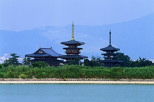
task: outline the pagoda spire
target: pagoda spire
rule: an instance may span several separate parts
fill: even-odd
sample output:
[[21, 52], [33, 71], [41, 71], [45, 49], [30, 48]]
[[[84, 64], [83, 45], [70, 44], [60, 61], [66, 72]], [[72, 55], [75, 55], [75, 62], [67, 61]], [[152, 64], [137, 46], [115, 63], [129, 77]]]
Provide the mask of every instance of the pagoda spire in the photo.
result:
[[111, 31], [110, 29], [109, 36], [109, 45], [111, 45]]
[[115, 47], [111, 45], [111, 30], [109, 30], [109, 45], [107, 47], [103, 48], [102, 48], [99, 50], [106, 52], [102, 54], [104, 56], [104, 60], [102, 60], [102, 63], [106, 64], [105, 65], [105, 66], [110, 67], [115, 66], [120, 63], [124, 62], [123, 61], [116, 59], [117, 52], [116, 54], [116, 52], [120, 50], [119, 48], [115, 48]]
[[74, 21], [72, 24], [72, 40], [76, 40], [74, 38]]

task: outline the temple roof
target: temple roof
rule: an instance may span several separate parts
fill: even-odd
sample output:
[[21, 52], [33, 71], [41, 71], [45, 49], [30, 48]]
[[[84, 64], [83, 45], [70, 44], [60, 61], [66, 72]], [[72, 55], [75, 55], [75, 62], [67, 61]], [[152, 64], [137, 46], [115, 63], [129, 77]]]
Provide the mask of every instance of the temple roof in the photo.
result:
[[117, 48], [116, 48], [111, 45], [110, 45], [106, 47], [99, 50], [106, 51], [119, 51], [121, 49]]
[[49, 57], [51, 55], [47, 54], [28, 54], [24, 56], [28, 57]]
[[77, 55], [63, 55], [59, 57], [62, 58], [66, 59], [65, 58], [67, 59], [68, 58], [82, 58], [80, 59], [89, 58], [87, 56]]
[[39, 49], [35, 52], [32, 54], [28, 54], [24, 56], [31, 57], [51, 57], [49, 56], [53, 57], [57, 57], [62, 56], [56, 52], [51, 48], [41, 48]]
[[77, 46], [82, 45], [86, 43], [74, 40], [70, 40], [70, 41], [61, 42], [61, 44], [68, 45], [79, 45]]
[[111, 30], [109, 33], [109, 45], [106, 47], [99, 50], [106, 51], [119, 51], [121, 49], [113, 47], [111, 43]]
[[62, 48], [65, 49], [79, 49], [80, 50], [84, 48], [77, 48], [79, 47], [73, 48], [68, 47], [66, 48]]

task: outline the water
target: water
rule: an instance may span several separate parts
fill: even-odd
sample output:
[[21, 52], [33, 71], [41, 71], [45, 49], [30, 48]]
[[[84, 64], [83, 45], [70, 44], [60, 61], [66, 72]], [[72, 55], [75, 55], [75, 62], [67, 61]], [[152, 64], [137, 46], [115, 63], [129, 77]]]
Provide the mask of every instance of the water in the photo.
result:
[[154, 85], [113, 85], [93, 84], [0, 84], [0, 102], [154, 102]]

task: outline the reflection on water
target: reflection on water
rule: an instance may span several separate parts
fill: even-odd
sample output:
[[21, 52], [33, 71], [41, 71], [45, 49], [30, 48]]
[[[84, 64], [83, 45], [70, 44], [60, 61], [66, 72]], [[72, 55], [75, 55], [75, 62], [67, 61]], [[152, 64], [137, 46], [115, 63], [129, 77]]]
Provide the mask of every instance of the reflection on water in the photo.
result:
[[113, 85], [93, 84], [0, 84], [0, 102], [154, 102], [154, 85]]

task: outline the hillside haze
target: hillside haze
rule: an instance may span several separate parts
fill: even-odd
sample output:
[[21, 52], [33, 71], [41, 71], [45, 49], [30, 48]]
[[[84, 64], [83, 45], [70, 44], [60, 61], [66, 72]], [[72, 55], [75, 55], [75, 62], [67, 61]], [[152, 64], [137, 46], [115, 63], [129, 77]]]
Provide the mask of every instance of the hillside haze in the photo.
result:
[[[154, 31], [154, 14], [152, 14], [135, 20], [116, 24], [109, 25], [95, 26], [91, 26], [75, 25], [75, 38], [76, 40], [85, 42], [85, 45], [82, 45], [83, 49], [80, 54], [86, 55], [90, 57], [94, 55], [95, 56], [101, 56], [101, 52], [102, 53], [99, 49], [107, 46], [109, 41], [108, 40], [109, 32], [110, 28], [112, 32], [112, 45], [121, 49], [120, 52], [122, 52], [129, 56], [133, 59], [137, 59], [139, 57], [145, 57], [148, 59], [154, 59], [154, 53], [153, 55], [154, 47], [153, 48], [154, 40], [154, 35], [153, 37]], [[41, 47], [51, 47], [57, 52], [63, 55], [65, 51], [63, 49], [64, 46], [60, 44], [60, 42], [70, 40], [71, 38], [71, 25], [60, 27], [50, 26], [42, 27], [30, 30], [21, 31], [15, 32], [17, 31], [10, 31], [0, 30], [0, 56], [2, 56], [6, 53], [10, 54], [11, 53], [16, 53], [22, 57], [26, 54], [32, 53]]]

